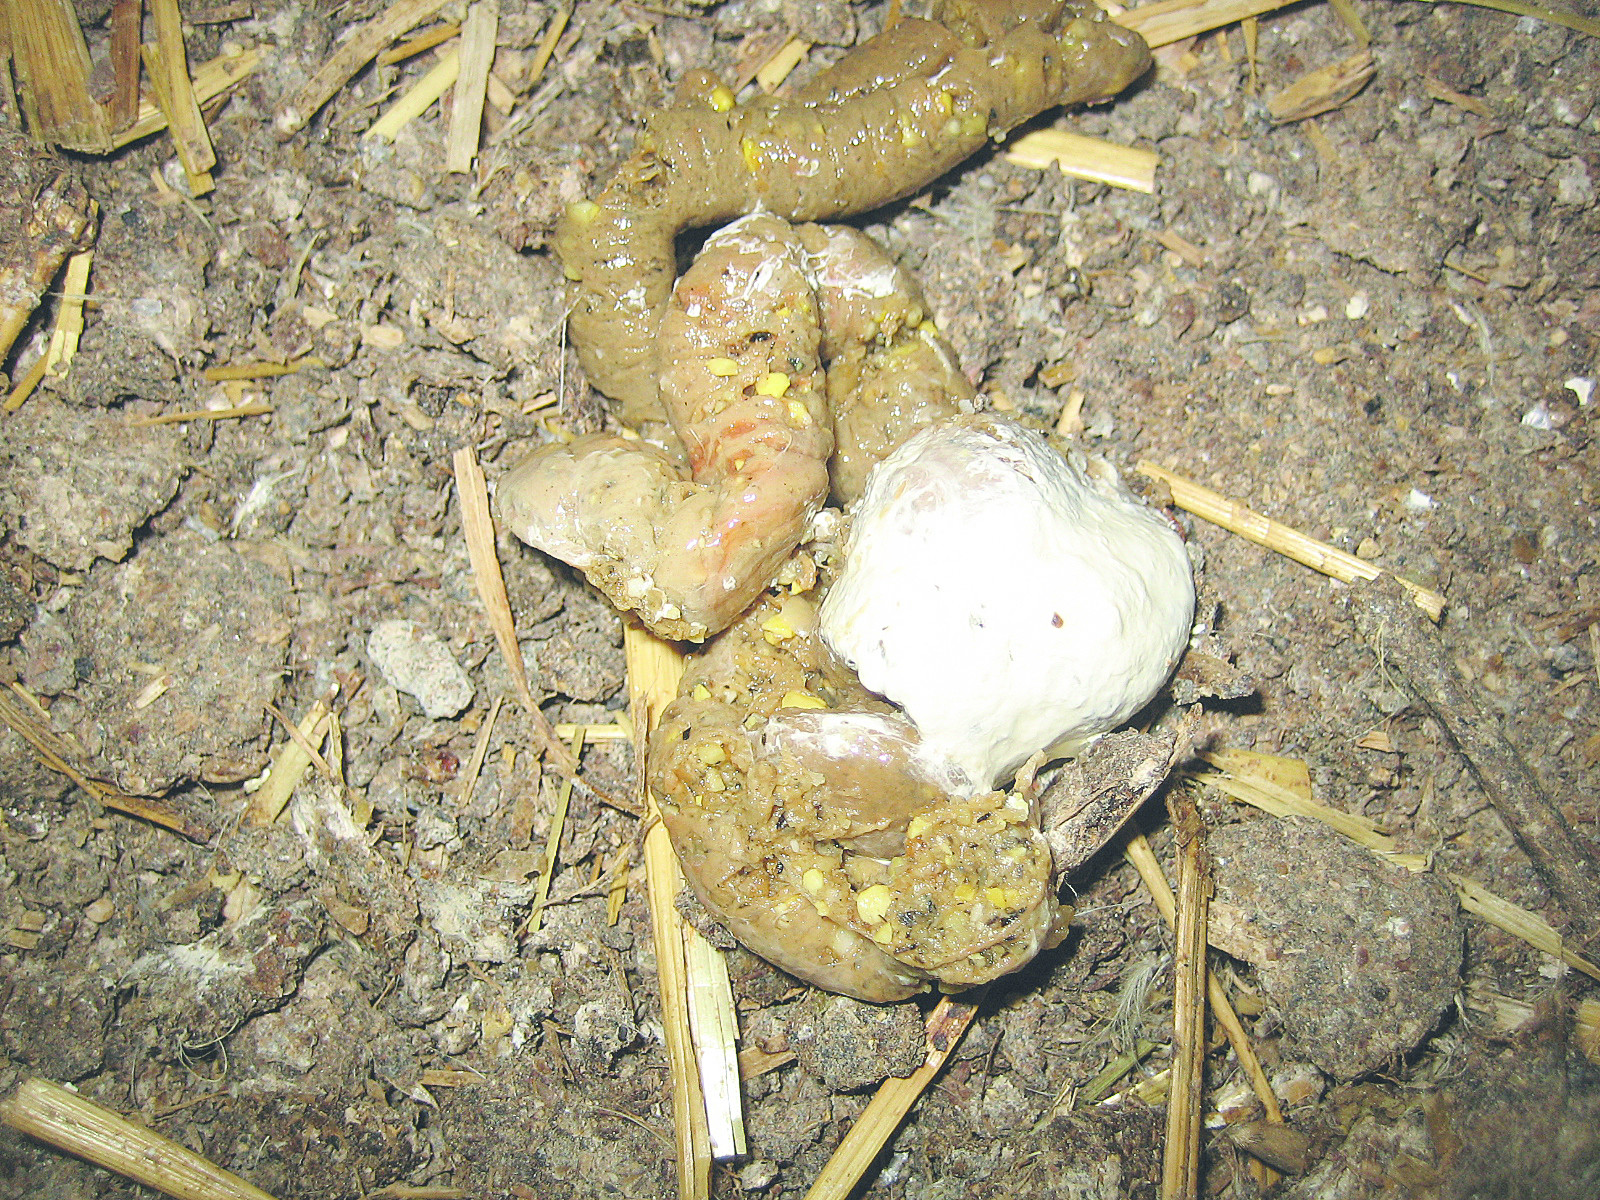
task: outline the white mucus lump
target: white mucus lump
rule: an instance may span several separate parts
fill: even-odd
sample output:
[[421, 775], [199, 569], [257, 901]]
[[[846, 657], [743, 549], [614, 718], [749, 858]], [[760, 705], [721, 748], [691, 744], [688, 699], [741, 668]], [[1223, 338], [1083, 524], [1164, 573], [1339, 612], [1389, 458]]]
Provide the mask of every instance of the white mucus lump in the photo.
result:
[[1036, 751], [1069, 756], [1123, 723], [1151, 700], [1173, 671], [1189, 639], [1195, 602], [1190, 564], [1182, 541], [1168, 522], [1109, 479], [1097, 477], [1031, 432], [989, 414], [946, 420], [915, 435], [874, 469], [854, 514], [843, 571], [821, 607], [822, 634], [867, 686], [902, 708], [920, 730], [925, 752], [963, 771], [980, 789], [999, 786]]

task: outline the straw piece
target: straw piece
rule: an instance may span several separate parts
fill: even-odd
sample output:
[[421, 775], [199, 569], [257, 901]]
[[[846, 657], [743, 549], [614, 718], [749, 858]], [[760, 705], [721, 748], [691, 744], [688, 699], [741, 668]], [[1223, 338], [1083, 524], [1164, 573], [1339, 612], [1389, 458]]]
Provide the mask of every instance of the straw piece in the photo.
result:
[[144, 47], [147, 67], [158, 104], [166, 113], [177, 153], [188, 179], [190, 194], [196, 196], [209, 192], [213, 186], [210, 173], [216, 164], [215, 152], [191, 82], [178, 0], [149, 0], [157, 41], [154, 55], [148, 46]]
[[1360, 92], [1374, 76], [1377, 69], [1370, 50], [1364, 48], [1344, 59], [1309, 72], [1288, 87], [1268, 98], [1267, 107], [1274, 120], [1280, 123], [1298, 121], [1325, 113], [1341, 106]]
[[494, 57], [499, 18], [499, 0], [477, 0], [470, 5], [462, 28], [460, 53], [460, 70], [454, 89], [445, 169], [449, 173], [469, 173], [478, 150], [488, 78]]
[[[671, 1072], [679, 1200], [708, 1200], [710, 1193], [711, 1144], [703, 1089], [690, 1014], [690, 962], [676, 900], [685, 883], [654, 797], [646, 792], [649, 826], [643, 840], [648, 896], [657, 963], [663, 1031]], [[644, 763], [645, 743], [660, 711], [675, 697], [682, 670], [681, 658], [671, 644], [654, 636], [630, 618], [623, 631], [634, 725], [638, 732], [637, 761]]]
[[[1282, 1114], [1275, 1095], [1245, 1030], [1215, 974], [1208, 974], [1207, 997], [1212, 1012], [1222, 1026], [1269, 1120], [1275, 1123], [1282, 1123]], [[1143, 833], [1134, 832], [1123, 842], [1124, 855], [1135, 868], [1150, 894], [1158, 911], [1171, 927], [1176, 922], [1176, 900], [1154, 853]]]
[[711, 1156], [719, 1161], [742, 1157], [746, 1152], [745, 1127], [742, 1113], [736, 1012], [724, 956], [697, 931], [686, 925], [683, 929], [687, 977], [690, 1025], [696, 1052], [704, 1098]]
[[[558, 858], [560, 843], [569, 809], [572, 790], [572, 778], [564, 780], [559, 790], [556, 809], [553, 815], [547, 837], [543, 864], [537, 886], [536, 896], [531, 912], [525, 923], [525, 929], [537, 932], [541, 927], [543, 909], [547, 901], [551, 882]], [[583, 731], [581, 726], [571, 742], [572, 754], [575, 759], [580, 755], [583, 742]]]
[[1492, 119], [1494, 115], [1493, 109], [1481, 99], [1458, 91], [1429, 75], [1423, 75], [1422, 80], [1425, 92], [1433, 99], [1445, 102], [1486, 119]]
[[1600, 967], [1570, 948], [1557, 930], [1542, 918], [1507, 901], [1465, 876], [1446, 872], [1464, 909], [1537, 949], [1558, 959], [1570, 967], [1600, 982]]
[[626, 899], [629, 869], [632, 852], [632, 845], [624, 845], [613, 860], [611, 870], [612, 874], [607, 893], [607, 926], [615, 926], [619, 920], [622, 907]]
[[87, 47], [71, 0], [3, 0], [0, 6], [10, 30], [11, 52], [16, 71], [18, 91], [29, 129], [36, 140], [71, 150], [104, 154], [111, 148], [108, 116], [104, 107], [95, 101], [89, 87], [92, 69]]
[[1197, 268], [1203, 267], [1207, 260], [1205, 251], [1172, 229], [1152, 230], [1149, 235], [1165, 248], [1177, 256], [1187, 265]]
[[914, 1102], [931, 1082], [960, 1041], [977, 1012], [985, 988], [972, 991], [971, 1003], [944, 997], [927, 1019], [927, 1052], [924, 1063], [905, 1079], [892, 1078], [885, 1081], [850, 1129], [806, 1195], [806, 1200], [845, 1200], [899, 1126]]
[[142, 427], [173, 424], [204, 420], [220, 420], [271, 414], [276, 410], [266, 402], [257, 401], [216, 409], [188, 410], [133, 419], [128, 423], [134, 427]]
[[797, 65], [804, 60], [812, 44], [799, 38], [792, 38], [755, 71], [754, 79], [763, 92], [769, 94], [777, 90]]
[[28, 261], [0, 271], [0, 364], [4, 361], [49, 286], [70, 254], [89, 247], [95, 239], [97, 206], [80, 184], [65, 172], [54, 176], [36, 195], [26, 227], [26, 236], [31, 247]]
[[289, 363], [263, 362], [257, 361], [234, 363], [205, 368], [202, 372], [202, 376], [207, 382], [248, 381], [265, 378], [273, 378], [295, 373], [313, 362], [308, 358], [301, 358]]
[[1328, 0], [1330, 4], [1355, 39], [1359, 47], [1363, 49], [1370, 45], [1372, 39], [1369, 31], [1352, 0]]
[[473, 749], [466, 768], [455, 788], [454, 801], [457, 806], [464, 806], [470, 801], [488, 751], [490, 741], [504, 698], [497, 695], [478, 730]]
[[1180, 788], [1169, 802], [1177, 844], [1178, 891], [1175, 909], [1175, 941], [1173, 975], [1174, 1045], [1168, 1103], [1161, 1193], [1162, 1200], [1193, 1200], [1198, 1194], [1201, 1126], [1203, 1122], [1202, 1096], [1206, 1042], [1207, 921], [1210, 883], [1209, 866], [1204, 847], [1204, 826], [1190, 793]]
[[530, 66], [527, 86], [530, 88], [540, 80], [572, 15], [573, 5], [568, 5], [555, 16], [541, 38]]
[[1141, 34], [1152, 49], [1284, 7], [1293, 0], [1160, 0], [1110, 17], [1114, 21]]
[[436, 13], [445, 0], [399, 0], [381, 15], [368, 22], [342, 43], [310, 80], [276, 111], [273, 126], [280, 137], [287, 137], [298, 131], [360, 70], [386, 45]]
[[301, 738], [291, 737], [281, 745], [272, 763], [266, 782], [256, 791], [246, 812], [245, 823], [259, 827], [273, 824], [288, 805], [295, 789], [313, 762], [313, 755], [306, 750], [309, 745], [315, 751], [326, 735], [330, 711], [326, 702], [319, 698], [296, 728]]
[[272, 1200], [271, 1196], [185, 1147], [45, 1079], [33, 1078], [24, 1081], [13, 1095], [0, 1102], [0, 1121], [19, 1131], [180, 1200]]
[[[493, 521], [489, 509], [486, 480], [472, 448], [466, 446], [454, 452], [453, 465], [462, 516], [462, 527], [479, 596], [484, 605], [508, 672], [523, 704], [537, 723], [544, 718], [529, 685], [495, 546]], [[556, 736], [546, 722], [540, 732], [553, 742]]]
[[1025, 134], [1007, 147], [1007, 160], [1018, 165], [1040, 169], [1053, 165], [1067, 175], [1150, 194], [1154, 192], [1154, 175], [1160, 159], [1154, 152], [1055, 129], [1045, 129]]
[[[1168, 484], [1175, 505], [1253, 542], [1345, 583], [1375, 579], [1383, 572], [1381, 568], [1262, 515], [1195, 482], [1148, 461], [1140, 461], [1135, 469], [1148, 477]], [[1420, 609], [1437, 621], [1447, 603], [1442, 595], [1396, 575]]]
[[[193, 93], [197, 102], [203, 107], [230, 90], [260, 67], [262, 55], [258, 48], [249, 48], [233, 54], [222, 55], [204, 64], [192, 72], [191, 79]], [[167, 117], [153, 101], [141, 101], [137, 118], [131, 126], [116, 133], [112, 138], [113, 148], [120, 148], [134, 141], [167, 128]]]
[[778, 1052], [769, 1052], [757, 1046], [751, 1046], [741, 1051], [738, 1057], [738, 1066], [741, 1078], [745, 1080], [751, 1080], [796, 1060], [797, 1056], [793, 1050], [785, 1050]]
[[605, 793], [580, 777], [577, 761], [555, 732], [530, 689], [496, 550], [494, 526], [489, 507], [486, 480], [471, 446], [455, 451], [453, 463], [461, 509], [462, 529], [474, 575], [474, 583], [491, 624], [508, 671], [543, 751], [558, 771], [599, 802], [633, 816], [643, 815], [637, 805]]
[[419, 116], [444, 95], [456, 82], [460, 69], [460, 49], [451, 49], [410, 89], [383, 114], [365, 133], [365, 137], [392, 142], [408, 122]]
[[[62, 300], [47, 348], [18, 383], [0, 409], [4, 412], [14, 411], [24, 403], [47, 374], [62, 376], [75, 353], [83, 328], [83, 306], [93, 254], [91, 249], [70, 256], [63, 283]], [[14, 338], [28, 314], [21, 306], [8, 306], [0, 325], [0, 339], [7, 335]], [[92, 218], [96, 211], [91, 201], [89, 211]], [[11, 318], [15, 315], [21, 318], [13, 324]]]
[[[1592, 37], [1600, 37], [1600, 20], [1560, 9], [1548, 8], [1516, 0], [1455, 0], [1458, 2], [1521, 16], [1529, 17], [1568, 28]], [[1422, 0], [1430, 4], [1436, 0]]]
[[[620, 724], [588, 724], [582, 726], [586, 742], [632, 740], [632, 731]], [[564, 740], [569, 740], [580, 726], [572, 723], [556, 723], [553, 728], [557, 736]]]
[[1573, 831], [1555, 796], [1546, 789], [1505, 734], [1496, 711], [1481, 703], [1481, 692], [1466, 680], [1436, 628], [1419, 617], [1399, 588], [1381, 582], [1362, 587], [1356, 592], [1355, 625], [1383, 665], [1396, 674], [1419, 709], [1434, 720], [1457, 751], [1518, 846], [1528, 858], [1569, 920], [1581, 926], [1583, 942], [1592, 944], [1600, 930], [1600, 858]]
[[444, 43], [460, 34], [461, 27], [458, 23], [448, 22], [410, 39], [379, 54], [375, 60], [378, 65], [391, 65], [408, 59]]
[[1246, 17], [1241, 22], [1241, 29], [1244, 39], [1249, 72], [1248, 93], [1253, 96], [1257, 94], [1259, 89], [1258, 58], [1260, 20], [1256, 17]]
[[[1154, 1051], [1159, 1044], [1149, 1039], [1138, 1039], [1132, 1048], [1115, 1056], [1083, 1086], [1074, 1098], [1074, 1106], [1093, 1104], [1101, 1101], [1107, 1091]], [[1057, 1105], [1052, 1105], [1035, 1125], [1035, 1131], [1043, 1127], [1056, 1112], [1060, 1101], [1058, 1097]]]

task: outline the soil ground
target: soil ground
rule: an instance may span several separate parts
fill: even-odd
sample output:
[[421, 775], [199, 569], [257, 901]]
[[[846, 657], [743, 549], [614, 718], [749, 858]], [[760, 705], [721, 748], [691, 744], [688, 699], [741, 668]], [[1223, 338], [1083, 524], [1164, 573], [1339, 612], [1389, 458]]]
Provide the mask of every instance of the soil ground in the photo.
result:
[[[70, 164], [102, 211], [87, 327], [70, 373], [0, 421], [0, 673], [21, 683], [84, 773], [163, 804], [190, 836], [107, 809], [0, 732], [0, 1091], [40, 1074], [141, 1119], [281, 1197], [357, 1197], [400, 1182], [477, 1196], [660, 1197], [672, 1194], [671, 1118], [635, 820], [574, 794], [541, 928], [526, 927], [560, 779], [544, 774], [472, 583], [452, 481], [451, 452], [474, 445], [492, 480], [542, 438], [601, 419], [562, 336], [565, 290], [547, 245], [555, 215], [625, 155], [641, 119], [694, 66], [733, 77], [796, 33], [814, 44], [805, 72], [882, 25], [883, 3], [578, 4], [544, 78], [528, 79], [553, 4], [503, 6], [496, 70], [515, 102], [490, 120], [477, 174], [447, 176], [437, 107], [387, 145], [360, 135], [431, 56], [365, 70], [300, 134], [274, 137], [272, 111], [378, 3], [259, 3], [248, 16], [190, 27], [191, 59], [259, 45], [267, 60], [210, 120], [220, 163], [211, 195], [187, 200], [165, 138]], [[1158, 152], [1157, 193], [1125, 193], [1010, 164], [998, 148], [863, 224], [921, 277], [945, 330], [994, 406], [1066, 433], [1123, 468], [1148, 458], [1446, 594], [1443, 644], [1582, 838], [1600, 845], [1600, 572], [1594, 382], [1600, 367], [1600, 39], [1495, 11], [1399, 1], [1360, 4], [1378, 71], [1359, 96], [1307, 121], [1274, 124], [1265, 98], [1357, 46], [1333, 6], [1296, 6], [1262, 19], [1253, 70], [1239, 28], [1163, 51], [1158, 71], [1113, 106], [1041, 120]], [[1463, 961], [1384, 959], [1387, 972], [1443, 971], [1444, 997], [1365, 974], [1363, 1007], [1285, 987], [1279, 973], [1217, 958], [1302, 1141], [1281, 1196], [1591, 1196], [1600, 1193], [1600, 1087], [1567, 1030], [1584, 978], [1481, 921], [1465, 920]], [[1159, 1103], [1094, 1104], [1089, 1082], [1131, 1046], [1155, 1046], [1109, 1093], [1164, 1067], [1170, 1039], [1170, 938], [1128, 865], [1106, 853], [1072, 880], [1080, 916], [1067, 944], [992, 988], [963, 1046], [913, 1111], [862, 1192], [878, 1198], [1154, 1196], [1162, 1141]], [[1461, 758], [1354, 628], [1346, 589], [1201, 522], [1188, 520], [1215, 634], [1257, 693], [1206, 710], [1205, 740], [1306, 761], [1318, 796], [1587, 940], [1552, 902]], [[809, 993], [747, 953], [730, 956], [746, 1046], [799, 1057], [745, 1082], [750, 1159], [716, 1171], [717, 1196], [801, 1197], [881, 1076], [915, 1064], [906, 1042], [927, 1003], [871, 1011]], [[564, 568], [503, 537], [499, 548], [534, 685], [552, 721], [612, 724], [626, 698], [618, 618]], [[1279, 949], [1339, 973], [1323, 919], [1368, 870], [1273, 838], [1262, 818], [1203, 791], [1203, 812], [1243, 856], [1304, 887], [1273, 890]], [[284, 730], [265, 705], [297, 719], [331, 693], [339, 714], [344, 792], [312, 773], [283, 821], [261, 829], [241, 819]], [[13, 1196], [132, 1197], [137, 1187], [9, 1133], [0, 1134], [0, 1192]], [[1254, 1112], [1221, 1040], [1208, 1059], [1208, 1099], [1231, 1123], [1206, 1133], [1208, 1190], [1255, 1195], [1241, 1152]], [[394, 619], [436, 640], [451, 661], [402, 693], [373, 660], [372, 629]], [[587, 747], [585, 773], [619, 796], [636, 787], [625, 741]], [[265, 359], [303, 368], [226, 393], [204, 369]], [[261, 400], [271, 414], [160, 426], [141, 417]], [[1368, 1057], [1338, 1051], [1383, 1026], [1409, 1030]], [[608, 924], [605, 878], [621, 869], [629, 882], [618, 920]], [[503, 697], [474, 787], [463, 788], [479, 733]], [[98, 46], [108, 6], [77, 5]], [[1160, 802], [1140, 818], [1164, 849]], [[1223, 877], [1232, 901], [1264, 889]]]

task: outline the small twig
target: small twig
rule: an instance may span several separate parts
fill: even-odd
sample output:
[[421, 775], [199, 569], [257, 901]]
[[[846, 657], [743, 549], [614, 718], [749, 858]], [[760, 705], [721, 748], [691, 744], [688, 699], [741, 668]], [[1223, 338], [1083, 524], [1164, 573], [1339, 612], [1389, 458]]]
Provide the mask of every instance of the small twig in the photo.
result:
[[75, 1093], [41, 1078], [24, 1081], [13, 1095], [0, 1102], [0, 1121], [19, 1131], [180, 1200], [272, 1200], [271, 1196], [185, 1147]]
[[1206, 1041], [1207, 921], [1210, 881], [1204, 842], [1204, 826], [1190, 792], [1177, 788], [1168, 799], [1178, 846], [1174, 965], [1173, 969], [1174, 1047], [1167, 1111], [1166, 1137], [1161, 1194], [1162, 1200], [1193, 1200], [1198, 1194], [1203, 1081]]
[[1380, 580], [1357, 591], [1356, 626], [1386, 664], [1394, 668], [1415, 700], [1442, 727], [1519, 846], [1523, 849], [1558, 903], [1583, 931], [1579, 940], [1590, 945], [1600, 932], [1600, 860], [1573, 832], [1520, 753], [1510, 744], [1494, 715], [1480, 706], [1476, 693], [1455, 666], [1434, 627], [1420, 618], [1398, 586]]

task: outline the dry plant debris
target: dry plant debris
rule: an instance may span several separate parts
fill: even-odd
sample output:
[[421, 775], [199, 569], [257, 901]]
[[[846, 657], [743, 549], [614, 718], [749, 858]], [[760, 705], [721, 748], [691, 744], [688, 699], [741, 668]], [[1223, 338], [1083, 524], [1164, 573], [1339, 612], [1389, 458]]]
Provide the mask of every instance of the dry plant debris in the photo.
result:
[[[636, 821], [576, 786], [552, 839], [563, 780], [537, 763], [580, 739], [583, 777], [631, 809], [619, 630], [569, 579], [516, 550], [505, 556], [506, 648], [451, 501], [451, 453], [468, 445], [492, 482], [525, 442], [596, 419], [561, 343], [561, 292], [544, 252], [555, 211], [628, 150], [617, 139], [693, 65], [783, 93], [890, 16], [882, 3], [502, 6], [480, 102], [444, 98], [379, 146], [356, 137], [462, 37], [468, 6], [373, 4], [336, 12], [190, 3], [180, 35], [203, 131], [169, 120], [138, 57], [137, 6], [8, 2], [10, 62], [25, 102], [0, 101], [0, 126], [43, 131], [36, 80], [87, 157], [47, 160], [76, 200], [100, 202], [91, 289], [59, 273], [97, 223], [86, 217], [2, 292], [15, 411], [0, 415], [0, 794], [1, 1090], [47, 1075], [194, 1148], [281, 1196], [677, 1195], [660, 1141], [671, 1123]], [[1408, 872], [1446, 877], [1469, 914], [1464, 1014], [1405, 1061], [1346, 1085], [1293, 1060], [1254, 970], [1213, 959], [1206, 994], [1231, 1043], [1205, 1059], [1223, 1139], [1202, 1141], [1202, 1178], [1221, 1194], [1251, 1195], [1239, 1158], [1297, 1173], [1275, 1195], [1463, 1194], [1468, 1171], [1561, 1194], [1594, 1147], [1572, 1133], [1593, 1110], [1593, 965], [1573, 925], [1587, 892], [1558, 839], [1541, 876], [1475, 780], [1544, 798], [1579, 847], [1594, 836], [1596, 592], [1591, 507], [1597, 319], [1593, 17], [1521, 5], [1280, 6], [1213, 2], [1146, 5], [1121, 17], [1171, 48], [1142, 94], [1084, 119], [1090, 159], [1114, 145], [1161, 159], [1157, 191], [1135, 195], [1006, 161], [1024, 139], [876, 221], [895, 255], [917, 271], [988, 401], [1118, 460], [1178, 463], [1263, 512], [1291, 515], [1318, 545], [1449, 595], [1448, 619], [1426, 635], [1494, 737], [1451, 739], [1408, 688], [1402, 663], [1351, 635], [1350, 608], [1331, 590], [1200, 523], [1189, 532], [1215, 600], [1207, 646], [1257, 681], [1261, 698], [1207, 701], [1218, 788], [1283, 812], [1303, 799]], [[710, 1132], [692, 1166], [711, 1194], [789, 1197], [877, 1166], [876, 1194], [1132, 1195], [1157, 1177], [1160, 1133], [1148, 1110], [1173, 1088], [1169, 975], [1135, 1001], [1131, 968], [1172, 948], [1126, 866], [1101, 860], [1082, 870], [1075, 941], [981, 1009], [915, 1099], [893, 1082], [881, 1102], [834, 1091], [785, 1045], [788, 984], [735, 950], [724, 960], [741, 1030], [747, 1161], [712, 1166]], [[411, 618], [445, 640], [478, 689], [462, 717], [430, 721], [376, 673], [360, 648], [374, 623]], [[7, 1130], [3, 1189], [39, 1195], [126, 1190]], [[216, 958], [249, 980], [195, 1007], [132, 963]], [[1544, 1161], [1483, 1164], [1471, 1146], [1509, 1125], [1536, 1131]], [[1269, 823], [1207, 792], [1200, 811], [1221, 832]], [[243, 819], [275, 779], [296, 779], [266, 825]], [[170, 155], [213, 144], [212, 191]], [[447, 176], [448, 149], [463, 146], [477, 110], [474, 169]], [[221, 753], [195, 752], [214, 717], [231, 728]], [[172, 602], [187, 588], [228, 598], [216, 611]], [[268, 122], [313, 97], [283, 143]], [[56, 375], [50, 348], [77, 337], [71, 372]], [[524, 928], [550, 863], [539, 928]], [[1531, 770], [1495, 773], [1509, 745]], [[1260, 757], [1305, 764], [1271, 776]]]

